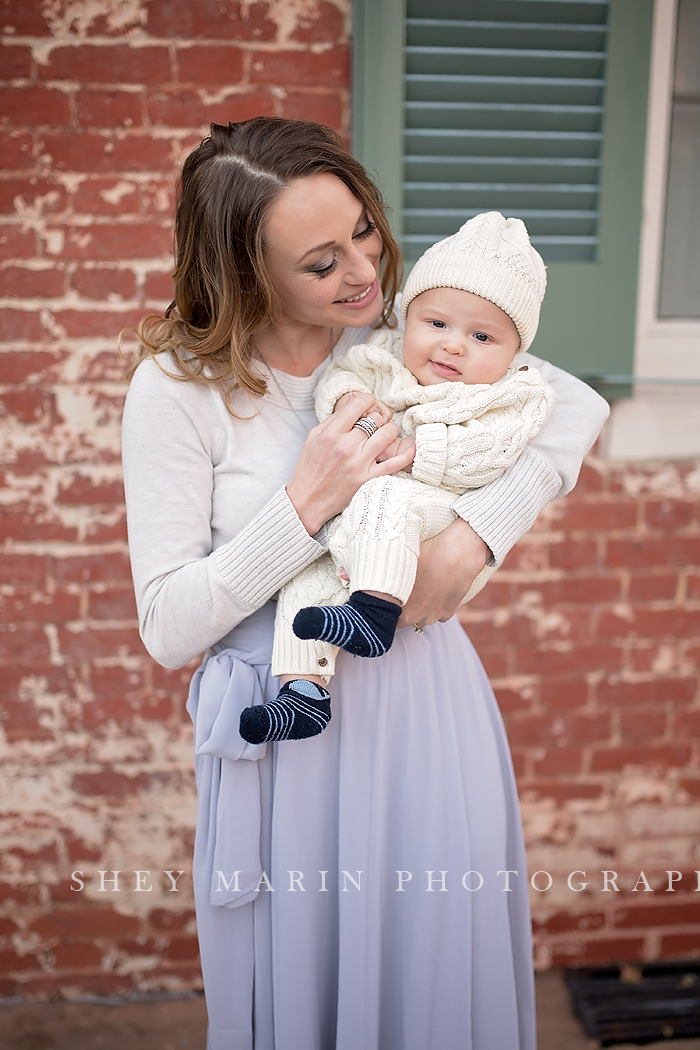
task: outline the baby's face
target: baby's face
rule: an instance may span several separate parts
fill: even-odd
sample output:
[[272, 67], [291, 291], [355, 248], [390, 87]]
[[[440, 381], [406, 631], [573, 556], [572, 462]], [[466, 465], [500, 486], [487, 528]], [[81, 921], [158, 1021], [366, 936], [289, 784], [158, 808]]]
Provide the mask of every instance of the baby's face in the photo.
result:
[[493, 383], [505, 374], [520, 346], [520, 338], [514, 323], [508, 315], [493, 303], [470, 292], [449, 288], [434, 288], [419, 294], [409, 305], [403, 348], [404, 363], [421, 385], [432, 385], [448, 381], [470, 384]]

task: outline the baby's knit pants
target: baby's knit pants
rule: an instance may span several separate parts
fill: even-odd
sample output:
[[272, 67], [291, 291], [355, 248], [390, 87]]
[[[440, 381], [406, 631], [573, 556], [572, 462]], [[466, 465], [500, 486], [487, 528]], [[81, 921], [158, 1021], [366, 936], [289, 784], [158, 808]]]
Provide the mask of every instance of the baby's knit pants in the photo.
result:
[[[402, 605], [406, 603], [414, 585], [421, 542], [440, 533], [456, 519], [452, 506], [457, 494], [403, 476], [391, 475], [366, 482], [358, 491], [345, 511], [328, 523], [329, 552], [303, 570], [280, 590], [278, 599], [272, 660], [272, 674], [319, 675], [327, 679], [333, 675], [337, 648], [325, 642], [298, 639], [291, 628], [294, 617], [302, 607], [344, 604], [355, 590], [374, 591], [389, 595]], [[486, 567], [477, 577], [464, 601], [469, 600], [484, 586], [493, 569]], [[338, 571], [342, 566], [350, 578], [350, 587], [339, 578]]]

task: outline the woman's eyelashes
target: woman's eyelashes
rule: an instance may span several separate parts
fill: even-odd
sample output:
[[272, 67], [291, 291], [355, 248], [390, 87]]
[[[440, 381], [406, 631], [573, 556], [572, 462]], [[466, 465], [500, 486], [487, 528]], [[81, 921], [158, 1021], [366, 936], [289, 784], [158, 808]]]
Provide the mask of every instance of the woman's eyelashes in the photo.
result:
[[329, 264], [311, 268], [309, 272], [322, 279], [331, 275], [338, 267], [338, 259], [335, 257]]
[[[338, 258], [334, 257], [333, 261], [326, 265], [321, 264], [310, 268], [309, 271], [313, 275], [322, 279], [331, 275], [337, 268], [339, 264]], [[353, 234], [353, 240], [364, 240], [377, 230], [376, 224], [367, 218], [367, 225], [358, 233]]]
[[359, 233], [355, 234], [353, 239], [362, 240], [368, 237], [372, 234], [377, 230], [376, 224], [371, 220], [368, 219], [366, 227], [361, 231]]

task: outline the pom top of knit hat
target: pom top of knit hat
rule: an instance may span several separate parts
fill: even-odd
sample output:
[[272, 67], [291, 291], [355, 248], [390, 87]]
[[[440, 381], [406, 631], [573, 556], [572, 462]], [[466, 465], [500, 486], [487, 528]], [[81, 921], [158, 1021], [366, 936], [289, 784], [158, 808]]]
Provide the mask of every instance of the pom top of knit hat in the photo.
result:
[[423, 292], [435, 288], [443, 287], [469, 291], [494, 303], [512, 319], [520, 336], [520, 351], [527, 350], [534, 338], [538, 327], [540, 308], [546, 288], [546, 269], [542, 258], [530, 242], [526, 227], [519, 218], [506, 218], [498, 212], [487, 212], [473, 217], [454, 234], [431, 246], [416, 263], [408, 277], [402, 297], [401, 312], [405, 321], [410, 302]]

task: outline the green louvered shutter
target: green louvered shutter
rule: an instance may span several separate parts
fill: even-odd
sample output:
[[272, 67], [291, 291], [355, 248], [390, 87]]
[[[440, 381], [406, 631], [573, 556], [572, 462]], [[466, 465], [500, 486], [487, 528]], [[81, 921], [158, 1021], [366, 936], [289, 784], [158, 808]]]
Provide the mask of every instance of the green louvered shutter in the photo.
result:
[[608, 0], [407, 0], [405, 31], [403, 237], [406, 260], [414, 260], [431, 244], [454, 231], [470, 217], [482, 211], [495, 210], [524, 219], [536, 247], [547, 261], [596, 260], [598, 244], [599, 190], [606, 73]]

